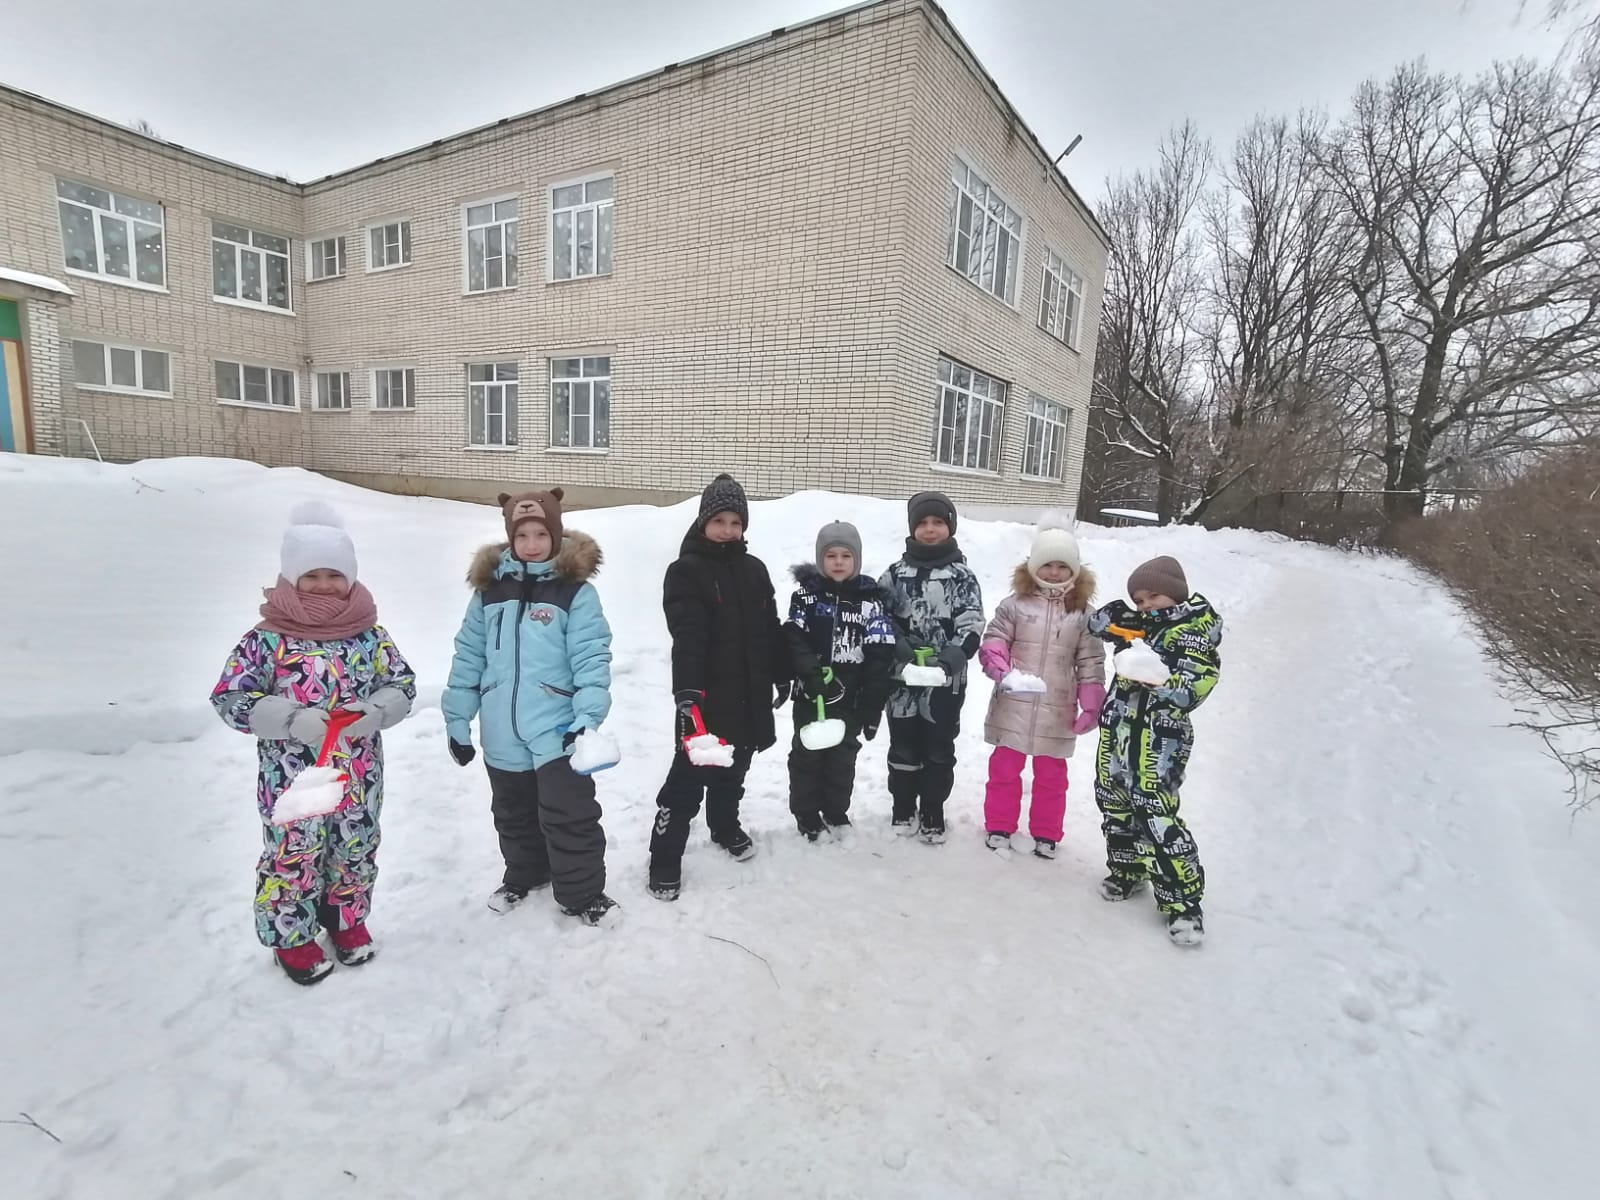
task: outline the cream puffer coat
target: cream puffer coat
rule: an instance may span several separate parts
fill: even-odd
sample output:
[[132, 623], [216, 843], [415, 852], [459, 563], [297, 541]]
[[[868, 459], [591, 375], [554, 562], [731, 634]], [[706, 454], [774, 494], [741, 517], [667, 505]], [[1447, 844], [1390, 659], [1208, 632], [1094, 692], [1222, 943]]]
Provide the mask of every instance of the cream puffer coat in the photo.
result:
[[1023, 563], [1015, 570], [1012, 594], [1002, 602], [985, 631], [978, 656], [986, 674], [997, 683], [1011, 668], [1043, 678], [1047, 689], [1043, 694], [994, 691], [985, 723], [985, 741], [1028, 755], [1070, 759], [1075, 746], [1074, 726], [1080, 715], [1080, 688], [1089, 688], [1081, 698], [1083, 713], [1097, 715], [1104, 698], [1104, 645], [1086, 631], [1088, 608], [1096, 583], [1091, 571], [1083, 567], [1071, 582], [1055, 588], [1039, 583]]

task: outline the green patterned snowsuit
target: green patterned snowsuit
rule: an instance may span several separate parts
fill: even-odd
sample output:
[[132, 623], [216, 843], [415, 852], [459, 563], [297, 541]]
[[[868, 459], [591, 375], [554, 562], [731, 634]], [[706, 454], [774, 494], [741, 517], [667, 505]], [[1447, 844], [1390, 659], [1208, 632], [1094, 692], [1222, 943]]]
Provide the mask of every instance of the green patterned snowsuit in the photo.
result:
[[1117, 600], [1091, 615], [1088, 631], [1122, 649], [1130, 643], [1108, 627], [1139, 630], [1172, 673], [1165, 686], [1147, 686], [1116, 676], [1101, 716], [1095, 790], [1107, 846], [1107, 865], [1112, 878], [1129, 882], [1151, 880], [1159, 908], [1168, 914], [1200, 909], [1205, 879], [1195, 842], [1179, 812], [1179, 792], [1192, 748], [1193, 732], [1189, 716], [1208, 696], [1219, 679], [1223, 620], [1202, 596], [1195, 595], [1173, 607], [1142, 614]]

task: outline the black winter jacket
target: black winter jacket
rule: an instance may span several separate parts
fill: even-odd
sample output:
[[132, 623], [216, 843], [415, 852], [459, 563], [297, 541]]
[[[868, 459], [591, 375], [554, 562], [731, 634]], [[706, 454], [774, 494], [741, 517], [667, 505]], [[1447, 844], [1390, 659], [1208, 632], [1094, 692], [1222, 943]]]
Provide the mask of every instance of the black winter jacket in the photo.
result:
[[796, 722], [803, 723], [816, 719], [815, 698], [825, 692], [822, 671], [827, 666], [846, 691], [842, 711], [829, 710], [829, 716], [838, 716], [857, 727], [876, 723], [891, 692], [897, 687], [892, 674], [897, 664], [895, 628], [887, 613], [888, 597], [873, 578], [861, 574], [836, 583], [807, 562], [791, 569], [798, 588], [792, 595], [788, 617], [784, 625], [794, 677], [809, 699], [797, 699]]
[[733, 745], [764, 750], [776, 742], [773, 704], [776, 687], [791, 677], [777, 613], [774, 589], [765, 565], [748, 551], [746, 542], [714, 543], [693, 527], [683, 540], [679, 558], [669, 565], [664, 579], [663, 604], [671, 640], [672, 685], [675, 693], [690, 689], [705, 694], [700, 708], [708, 730]]

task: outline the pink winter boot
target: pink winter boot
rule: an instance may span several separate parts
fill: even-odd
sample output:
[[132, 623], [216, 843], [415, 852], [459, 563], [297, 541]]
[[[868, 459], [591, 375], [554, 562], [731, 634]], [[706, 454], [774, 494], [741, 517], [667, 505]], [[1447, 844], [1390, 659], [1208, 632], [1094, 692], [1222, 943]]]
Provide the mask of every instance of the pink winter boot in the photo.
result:
[[319, 982], [333, 970], [333, 964], [326, 959], [321, 948], [314, 940], [296, 947], [275, 949], [275, 956], [279, 965], [292, 981], [303, 986], [309, 986]]
[[331, 930], [330, 935], [334, 945], [337, 958], [342, 965], [351, 966], [361, 965], [371, 960], [376, 954], [376, 947], [364, 923], [360, 923], [347, 930]]

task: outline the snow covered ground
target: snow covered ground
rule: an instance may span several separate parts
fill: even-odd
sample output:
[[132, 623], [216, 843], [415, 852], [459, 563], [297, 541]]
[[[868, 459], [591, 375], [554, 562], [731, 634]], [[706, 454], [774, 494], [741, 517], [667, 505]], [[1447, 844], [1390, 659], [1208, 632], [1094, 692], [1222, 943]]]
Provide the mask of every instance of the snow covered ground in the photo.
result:
[[[1223, 682], [1205, 709], [1185, 804], [1209, 872], [1208, 944], [1196, 953], [1172, 948], [1150, 903], [1104, 904], [1088, 740], [1079, 745], [1060, 860], [1002, 859], [982, 848], [983, 681], [968, 703], [950, 844], [935, 849], [889, 836], [883, 737], [864, 752], [852, 842], [809, 846], [792, 831], [781, 752], [758, 759], [744, 813], [762, 853], [744, 866], [692, 839], [681, 902], [660, 905], [643, 890], [646, 837], [672, 728], [659, 582], [692, 509], [619, 509], [571, 516], [608, 554], [598, 583], [617, 634], [614, 732], [627, 758], [600, 779], [620, 928], [581, 928], [541, 901], [501, 919], [483, 905], [499, 874], [483, 772], [450, 762], [437, 707], [472, 549], [498, 534], [493, 509], [367, 493], [306, 474], [205, 459], [112, 466], [0, 455], [0, 893], [5, 899], [0, 1118], [40, 1123], [0, 1125], [3, 1193], [20, 1199], [231, 1196], [888, 1197], [1508, 1197], [1591, 1194], [1600, 966], [1600, 813], [1570, 820], [1560, 773], [1522, 733], [1448, 601], [1405, 566], [1242, 533], [1086, 530], [1084, 548], [1109, 597], [1143, 557], [1173, 552], [1227, 617]], [[277, 537], [292, 502], [316, 496], [345, 510], [382, 617], [422, 676], [422, 711], [392, 736], [374, 929], [382, 955], [309, 991], [288, 984], [254, 940], [248, 904], [257, 845], [252, 744], [213, 717], [206, 694], [275, 569]], [[811, 493], [755, 506], [751, 544], [775, 571], [807, 557], [821, 521], [854, 519], [879, 570], [904, 536], [901, 504]], [[993, 609], [1029, 539], [1025, 527], [971, 522], [960, 533]]]

